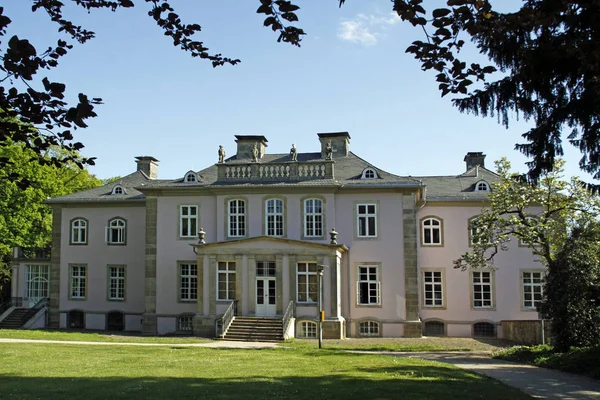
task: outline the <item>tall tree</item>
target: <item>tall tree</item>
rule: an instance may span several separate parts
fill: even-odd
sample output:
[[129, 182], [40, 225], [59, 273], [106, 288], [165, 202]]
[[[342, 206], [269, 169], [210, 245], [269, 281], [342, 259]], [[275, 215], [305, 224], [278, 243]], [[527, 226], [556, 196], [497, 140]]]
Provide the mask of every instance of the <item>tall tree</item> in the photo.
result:
[[[0, 147], [0, 156], [10, 159], [11, 163], [0, 169], [0, 287], [7, 282], [10, 272], [10, 266], [12, 255], [12, 247], [17, 246], [33, 249], [49, 249], [51, 240], [52, 214], [51, 208], [43, 203], [47, 198], [59, 196], [99, 186], [101, 182], [86, 170], [72, 163], [57, 167], [53, 165], [40, 165], [34, 152], [20, 143], [9, 143]], [[16, 182], [8, 178], [12, 174], [16, 174], [27, 181], [28, 187], [24, 189], [18, 186]], [[50, 148], [46, 157], [61, 157], [62, 149]]]
[[511, 172], [509, 163], [505, 158], [496, 163], [499, 180], [493, 184], [489, 197], [489, 205], [483, 208], [480, 216], [472, 221], [473, 248], [454, 262], [455, 267], [465, 269], [470, 268], [493, 267], [495, 257], [499, 251], [508, 250], [508, 242], [516, 240], [528, 246], [539, 262], [547, 268], [542, 306], [545, 318], [550, 319], [553, 341], [561, 351], [575, 345], [600, 344], [600, 334], [591, 334], [595, 331], [600, 332], [600, 300], [597, 296], [600, 285], [600, 268], [598, 264], [600, 253], [600, 198], [576, 178], [566, 181], [562, 178], [563, 161], [558, 158], [552, 171], [545, 173], [536, 181], [532, 182], [526, 176]]

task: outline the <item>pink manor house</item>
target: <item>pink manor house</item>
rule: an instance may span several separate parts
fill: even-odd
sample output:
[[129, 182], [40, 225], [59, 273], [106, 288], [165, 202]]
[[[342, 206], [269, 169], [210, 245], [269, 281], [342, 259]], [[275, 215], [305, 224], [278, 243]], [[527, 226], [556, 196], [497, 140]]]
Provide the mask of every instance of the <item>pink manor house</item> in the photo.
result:
[[[484, 153], [468, 152], [462, 174], [424, 177], [400, 176], [383, 171], [349, 150], [350, 136], [347, 132], [319, 133], [320, 151], [300, 154], [293, 145], [289, 154], [268, 154], [265, 136], [236, 136], [237, 153], [228, 159], [220, 148], [218, 162], [201, 171], [183, 171], [178, 179], [158, 179], [158, 160], [148, 156], [136, 157], [136, 171], [109, 185], [49, 200], [54, 215], [51, 259], [27, 259], [15, 248], [11, 307], [1, 311], [0, 325], [16, 321], [18, 326], [104, 330], [140, 331], [147, 335], [179, 334], [252, 340], [316, 337], [320, 309], [324, 309], [324, 338], [449, 336], [472, 337], [510, 337], [513, 322], [537, 321], [536, 305], [541, 300], [544, 270], [527, 248], [512, 240], [509, 250], [498, 255], [495, 269], [455, 270], [452, 262], [471, 247], [470, 221], [479, 215], [497, 176], [484, 167]], [[322, 307], [318, 307], [320, 282], [322, 286]]]

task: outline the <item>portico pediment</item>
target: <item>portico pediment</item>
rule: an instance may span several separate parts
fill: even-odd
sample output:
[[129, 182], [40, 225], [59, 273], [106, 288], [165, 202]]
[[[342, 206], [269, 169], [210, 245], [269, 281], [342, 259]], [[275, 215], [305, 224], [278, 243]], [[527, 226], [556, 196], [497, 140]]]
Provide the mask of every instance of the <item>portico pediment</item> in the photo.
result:
[[202, 244], [192, 244], [196, 254], [202, 254], [227, 252], [233, 250], [242, 250], [252, 252], [252, 250], [259, 250], [263, 251], [267, 249], [271, 251], [282, 252], [289, 252], [308, 251], [317, 253], [321, 252], [327, 254], [337, 251], [343, 253], [348, 250], [347, 246], [340, 244], [326, 244], [309, 242], [305, 241], [265, 236], [256, 237]]

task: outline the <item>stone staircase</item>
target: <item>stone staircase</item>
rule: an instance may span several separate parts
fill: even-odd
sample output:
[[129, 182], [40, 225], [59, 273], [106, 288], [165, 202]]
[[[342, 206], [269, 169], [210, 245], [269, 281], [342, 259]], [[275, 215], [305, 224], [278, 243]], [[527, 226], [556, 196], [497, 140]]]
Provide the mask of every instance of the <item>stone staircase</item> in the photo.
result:
[[0, 329], [19, 329], [33, 317], [37, 312], [37, 310], [28, 308], [16, 308], [0, 322]]
[[264, 341], [271, 342], [284, 340], [283, 331], [283, 323], [281, 318], [250, 317], [236, 316], [230, 326], [223, 340], [238, 341]]

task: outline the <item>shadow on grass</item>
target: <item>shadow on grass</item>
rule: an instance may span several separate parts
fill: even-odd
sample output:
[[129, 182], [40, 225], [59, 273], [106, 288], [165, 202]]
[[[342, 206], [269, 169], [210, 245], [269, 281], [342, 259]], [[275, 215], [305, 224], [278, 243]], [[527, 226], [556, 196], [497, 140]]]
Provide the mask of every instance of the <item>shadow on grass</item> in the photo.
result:
[[353, 368], [340, 364], [327, 375], [320, 377], [292, 376], [256, 376], [251, 370], [244, 376], [223, 378], [147, 377], [25, 377], [8, 374], [0, 376], [0, 398], [35, 399], [111, 399], [163, 399], [167, 398], [188, 399], [261, 399], [267, 398], [304, 399], [443, 399], [452, 398], [497, 400], [501, 399], [522, 400], [530, 397], [492, 380], [464, 371], [459, 371], [441, 366], [404, 366], [377, 368]]

